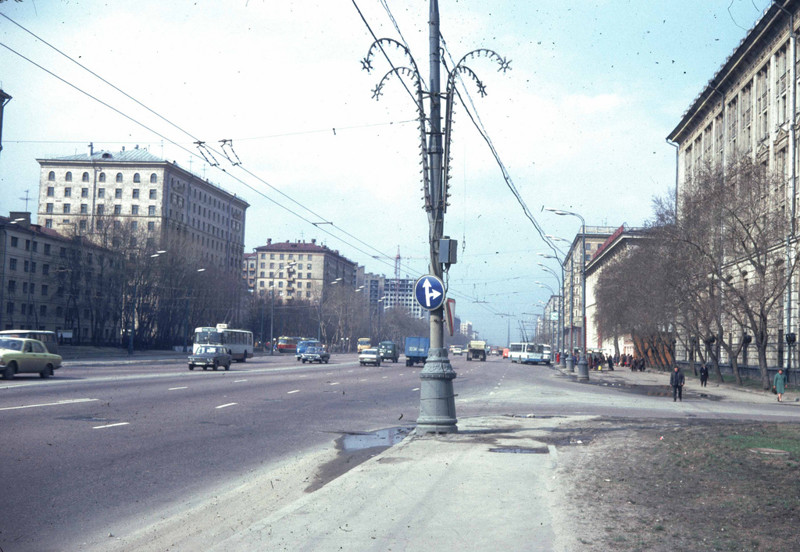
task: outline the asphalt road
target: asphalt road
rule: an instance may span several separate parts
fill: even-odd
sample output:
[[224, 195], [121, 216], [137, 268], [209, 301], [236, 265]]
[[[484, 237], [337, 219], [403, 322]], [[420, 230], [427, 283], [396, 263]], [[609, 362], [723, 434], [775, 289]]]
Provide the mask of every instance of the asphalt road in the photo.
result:
[[[50, 380], [19, 376], [10, 382], [0, 381], [0, 546], [4, 552], [62, 550], [113, 531], [116, 524], [146, 526], [191, 496], [200, 496], [230, 482], [333, 443], [340, 435], [413, 424], [419, 412], [419, 367], [406, 367], [403, 363], [361, 367], [353, 355], [334, 355], [328, 365], [298, 364], [293, 357], [263, 357], [233, 365], [231, 371], [189, 371], [183, 358], [171, 356], [160, 359], [70, 362]], [[547, 367], [520, 366], [492, 357], [486, 362], [466, 362], [463, 356], [450, 359], [459, 376], [454, 382], [458, 418], [503, 414], [523, 416], [594, 414], [625, 417], [702, 417], [798, 419], [795, 413], [744, 403], [711, 401], [689, 396], [684, 403], [598, 385], [579, 384]]]

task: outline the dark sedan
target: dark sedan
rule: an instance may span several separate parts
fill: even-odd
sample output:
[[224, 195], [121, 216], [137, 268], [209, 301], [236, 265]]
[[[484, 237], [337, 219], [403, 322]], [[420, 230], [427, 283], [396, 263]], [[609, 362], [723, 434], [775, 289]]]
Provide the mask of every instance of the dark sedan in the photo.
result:
[[198, 347], [196, 351], [188, 359], [188, 364], [189, 370], [193, 370], [197, 366], [202, 367], [204, 371], [211, 367], [214, 371], [223, 366], [225, 370], [229, 370], [231, 364], [232, 358], [227, 348], [220, 346], [207, 345]]
[[302, 363], [311, 362], [328, 363], [331, 354], [321, 347], [308, 347], [301, 355], [300, 359]]

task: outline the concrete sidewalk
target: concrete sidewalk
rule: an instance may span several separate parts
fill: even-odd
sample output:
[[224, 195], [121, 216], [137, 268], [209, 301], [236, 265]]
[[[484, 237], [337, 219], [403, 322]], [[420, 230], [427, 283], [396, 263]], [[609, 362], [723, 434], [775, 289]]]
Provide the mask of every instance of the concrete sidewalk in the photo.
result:
[[566, 418], [521, 418], [501, 417], [459, 420], [459, 433], [442, 435], [412, 436], [293, 503], [210, 548], [215, 551], [250, 550], [330, 551], [339, 550], [380, 551], [405, 551], [434, 549], [438, 551], [490, 550], [566, 550], [560, 543], [560, 535], [569, 530], [569, 520], [553, 519], [563, 509], [551, 507], [560, 497], [555, 479], [558, 458], [555, 447], [537, 439], [564, 422]]

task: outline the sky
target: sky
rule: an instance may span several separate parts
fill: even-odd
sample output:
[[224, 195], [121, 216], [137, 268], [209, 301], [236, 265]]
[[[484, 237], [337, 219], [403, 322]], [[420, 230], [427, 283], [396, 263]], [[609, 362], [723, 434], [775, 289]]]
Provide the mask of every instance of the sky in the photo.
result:
[[[428, 1], [410, 0], [136, 0], [0, 0], [0, 87], [13, 98], [5, 107], [0, 164], [0, 212], [37, 209], [39, 166], [36, 160], [86, 152], [90, 141], [96, 151], [142, 147], [211, 181], [248, 201], [245, 252], [272, 241], [317, 240], [373, 272], [393, 278], [398, 250], [401, 256], [401, 278], [427, 274], [428, 221], [423, 205], [417, 112], [409, 94], [396, 76], [387, 80], [377, 102], [371, 93], [391, 67], [383, 56], [373, 57], [371, 73], [361, 69], [374, 38], [391, 38], [408, 46], [410, 57], [397, 48], [386, 49], [394, 66], [416, 66], [427, 89], [429, 77]], [[477, 115], [520, 196], [545, 232], [571, 241], [580, 230], [580, 220], [542, 210], [552, 207], [582, 214], [588, 225], [641, 227], [652, 216], [652, 198], [665, 195], [675, 184], [675, 150], [664, 140], [693, 101], [769, 5], [770, 0], [439, 0], [440, 30], [447, 47], [445, 57], [456, 61], [475, 49], [489, 48], [511, 62], [506, 73], [488, 56], [465, 61], [487, 88], [483, 98], [470, 80], [458, 86], [470, 95], [469, 111]], [[522, 338], [558, 283], [538, 262], [560, 272], [557, 264], [538, 255], [550, 253], [509, 187], [495, 158], [463, 107], [457, 103], [452, 123], [450, 202], [445, 218], [445, 234], [458, 241], [458, 260], [447, 276], [448, 296], [456, 300], [456, 314], [493, 345]], [[221, 140], [231, 140], [239, 166], [220, 156], [216, 167], [206, 162], [193, 143], [199, 140], [219, 151]]]

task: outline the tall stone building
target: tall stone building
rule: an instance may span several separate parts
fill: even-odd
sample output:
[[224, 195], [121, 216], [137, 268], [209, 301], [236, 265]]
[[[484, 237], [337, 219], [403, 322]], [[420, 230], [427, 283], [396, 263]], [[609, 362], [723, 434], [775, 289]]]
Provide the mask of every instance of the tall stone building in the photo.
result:
[[343, 256], [337, 251], [316, 243], [314, 238], [310, 242], [298, 241], [274, 242], [269, 238], [266, 245], [255, 248], [256, 260], [255, 277], [247, 279], [253, 281], [253, 289], [257, 296], [269, 296], [272, 289], [275, 300], [295, 299], [316, 302], [320, 300], [327, 289], [333, 285], [342, 285], [355, 289], [357, 281], [357, 264]]
[[91, 143], [87, 153], [57, 158], [38, 159], [41, 168], [38, 219], [42, 227], [55, 229], [64, 234], [84, 236], [101, 245], [113, 247], [145, 247], [152, 250], [167, 249], [172, 244], [179, 244], [182, 249], [192, 251], [199, 264], [238, 274], [243, 260], [244, 248], [245, 216], [249, 204], [241, 198], [186, 170], [174, 163], [160, 159], [144, 149], [135, 148], [118, 152], [94, 151]]

